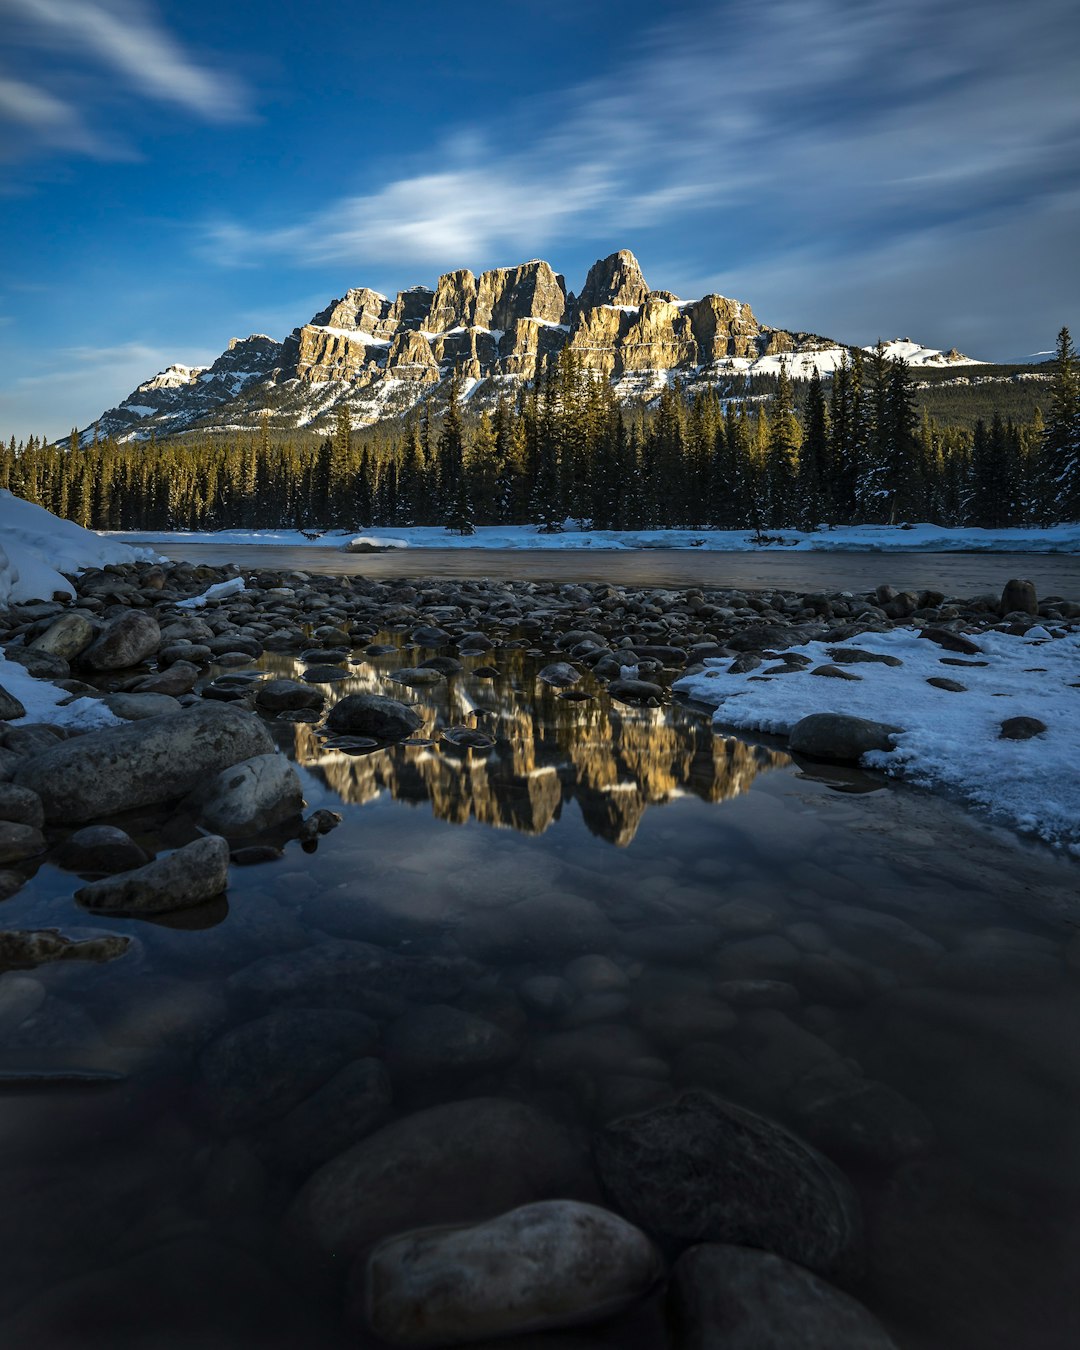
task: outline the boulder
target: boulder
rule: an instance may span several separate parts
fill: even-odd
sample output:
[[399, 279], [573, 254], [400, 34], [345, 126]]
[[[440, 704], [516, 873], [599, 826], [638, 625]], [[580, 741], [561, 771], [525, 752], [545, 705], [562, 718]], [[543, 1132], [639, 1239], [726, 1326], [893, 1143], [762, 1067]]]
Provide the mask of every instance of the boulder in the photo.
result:
[[251, 757], [223, 770], [195, 795], [200, 821], [209, 829], [230, 838], [239, 838], [258, 833], [299, 815], [303, 806], [302, 788], [296, 770], [283, 753], [275, 752]]
[[394, 699], [372, 694], [350, 694], [334, 705], [326, 719], [327, 728], [334, 732], [370, 736], [380, 741], [392, 742], [404, 739], [422, 725], [422, 718], [413, 709]]
[[862, 1304], [796, 1264], [770, 1253], [738, 1246], [707, 1243], [692, 1248], [679, 1259], [672, 1271], [669, 1298], [674, 1350], [820, 1350], [897, 1350], [892, 1339]]
[[1003, 720], [1000, 725], [999, 738], [1017, 741], [1027, 740], [1047, 732], [1047, 725], [1039, 719], [1027, 716], [1018, 716]]
[[1010, 579], [1003, 589], [998, 609], [1001, 616], [1016, 612], [1037, 616], [1039, 611], [1035, 584], [1029, 580]]
[[701, 1242], [726, 1242], [761, 1247], [822, 1273], [849, 1272], [857, 1266], [861, 1241], [861, 1214], [857, 1196], [845, 1176], [818, 1151], [772, 1121], [702, 1091], [693, 1091], [666, 1105], [610, 1123], [594, 1138], [594, 1156], [605, 1191], [625, 1216], [665, 1242], [675, 1246]]
[[181, 712], [90, 732], [60, 743], [27, 761], [16, 770], [15, 781], [41, 795], [47, 820], [52, 823], [78, 823], [122, 811], [169, 802], [188, 795], [208, 777], [244, 759], [270, 752], [276, 747], [259, 718], [223, 705], [208, 704]]
[[273, 713], [306, 709], [321, 710], [327, 699], [322, 692], [300, 682], [282, 678], [267, 681], [259, 685], [255, 697], [255, 703], [262, 710]]
[[102, 671], [122, 669], [137, 665], [158, 650], [161, 640], [161, 632], [157, 621], [143, 610], [128, 610], [106, 624], [93, 642], [82, 654], [82, 662], [92, 670]]
[[85, 827], [72, 833], [56, 850], [54, 860], [60, 867], [74, 872], [114, 874], [140, 867], [149, 861], [148, 855], [124, 830], [112, 826], [101, 825]]
[[802, 718], [792, 727], [789, 737], [789, 751], [814, 759], [840, 763], [857, 763], [865, 753], [875, 750], [887, 751], [893, 749], [893, 737], [903, 732], [901, 727], [838, 713], [816, 713]]
[[116, 717], [129, 722], [144, 720], [148, 718], [164, 716], [181, 711], [181, 704], [173, 697], [164, 693], [150, 692], [120, 692], [106, 695], [103, 701], [105, 705]]
[[70, 662], [84, 651], [93, 642], [96, 630], [94, 624], [83, 614], [77, 611], [71, 611], [56, 619], [44, 632], [27, 645], [32, 650], [41, 651]]
[[138, 914], [165, 913], [198, 905], [222, 893], [226, 889], [229, 858], [228, 843], [220, 836], [206, 836], [137, 869], [90, 883], [76, 892], [75, 899], [87, 908], [98, 912]]
[[44, 837], [40, 829], [28, 824], [0, 820], [0, 864], [16, 863], [43, 853], [46, 847]]
[[0, 686], [0, 722], [20, 720], [27, 715], [25, 707], [19, 699], [2, 686]]
[[565, 688], [577, 684], [581, 678], [581, 674], [571, 664], [564, 662], [557, 662], [548, 665], [541, 669], [537, 676], [538, 680], [545, 684], [558, 688]]
[[364, 1320], [375, 1334], [393, 1346], [436, 1347], [586, 1324], [617, 1314], [651, 1291], [661, 1280], [664, 1268], [661, 1255], [646, 1235], [607, 1210], [570, 1200], [550, 1200], [524, 1206], [483, 1223], [449, 1228], [420, 1229], [380, 1242], [366, 1262], [362, 1287]]
[[300, 1191], [289, 1215], [289, 1229], [297, 1239], [332, 1258], [335, 1265], [358, 1256], [379, 1239], [420, 1226], [484, 1220], [541, 1198], [577, 1198], [592, 1191], [582, 1150], [559, 1124], [522, 1103], [496, 1098], [476, 1098], [444, 1104], [406, 1117], [378, 1131], [320, 1168]]
[[0, 783], [0, 821], [14, 822], [40, 829], [44, 823], [44, 810], [40, 797], [34, 792], [11, 783]]

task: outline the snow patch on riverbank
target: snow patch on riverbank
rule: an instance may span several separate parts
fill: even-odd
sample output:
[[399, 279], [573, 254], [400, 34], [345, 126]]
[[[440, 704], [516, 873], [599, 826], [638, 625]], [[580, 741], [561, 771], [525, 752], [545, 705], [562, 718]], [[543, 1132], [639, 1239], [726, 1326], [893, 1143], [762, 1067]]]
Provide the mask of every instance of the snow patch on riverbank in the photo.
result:
[[10, 723], [15, 726], [40, 722], [82, 730], [118, 724], [121, 720], [110, 711], [103, 701], [90, 697], [79, 698], [61, 707], [62, 702], [71, 698], [70, 693], [46, 680], [32, 677], [22, 665], [4, 658], [0, 647], [0, 687], [20, 701], [26, 711], [26, 716]]
[[[973, 635], [982, 655], [958, 658], [908, 627], [833, 644], [813, 642], [789, 649], [809, 657], [812, 664], [801, 672], [766, 676], [770, 662], [747, 674], [728, 675], [729, 658], [707, 660], [705, 670], [678, 679], [673, 688], [716, 709], [713, 722], [722, 727], [785, 734], [804, 716], [824, 712], [853, 715], [904, 727], [892, 751], [866, 754], [863, 763], [920, 785], [954, 794], [993, 818], [1080, 855], [1080, 632], [1054, 638], [1043, 627], [1034, 627], [1021, 637], [992, 631]], [[843, 666], [857, 681], [811, 675], [813, 667], [830, 663], [829, 650], [856, 648], [901, 659], [901, 667], [863, 661]], [[1045, 722], [1047, 731], [1023, 742], [1000, 738], [1001, 722], [1022, 715]], [[945, 677], [965, 685], [965, 692], [951, 692], [926, 683], [930, 677]], [[984, 661], [986, 666], [944, 665], [943, 658]]]

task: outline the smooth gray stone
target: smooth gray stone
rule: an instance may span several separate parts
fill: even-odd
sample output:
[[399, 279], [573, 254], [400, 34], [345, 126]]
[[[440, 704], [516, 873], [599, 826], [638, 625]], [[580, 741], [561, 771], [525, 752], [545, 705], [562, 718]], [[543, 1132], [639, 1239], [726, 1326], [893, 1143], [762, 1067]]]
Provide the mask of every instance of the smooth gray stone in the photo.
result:
[[143, 610], [130, 610], [107, 622], [93, 642], [82, 654], [82, 663], [93, 670], [101, 671], [121, 669], [139, 664], [158, 649], [161, 641], [161, 632], [156, 620]]
[[803, 718], [793, 726], [789, 736], [789, 748], [793, 753], [805, 755], [809, 758], [841, 763], [857, 763], [865, 753], [874, 750], [887, 751], [893, 749], [893, 736], [903, 733], [901, 727], [837, 713], [817, 713]]
[[97, 912], [134, 914], [155, 914], [193, 907], [219, 895], [226, 889], [229, 859], [229, 849], [226, 840], [219, 836], [206, 836], [136, 869], [89, 883], [75, 893], [75, 899], [87, 908]]
[[201, 822], [208, 828], [229, 838], [240, 838], [255, 834], [300, 815], [303, 807], [302, 787], [296, 770], [283, 753], [275, 752], [251, 757], [225, 769], [199, 790], [195, 797]]

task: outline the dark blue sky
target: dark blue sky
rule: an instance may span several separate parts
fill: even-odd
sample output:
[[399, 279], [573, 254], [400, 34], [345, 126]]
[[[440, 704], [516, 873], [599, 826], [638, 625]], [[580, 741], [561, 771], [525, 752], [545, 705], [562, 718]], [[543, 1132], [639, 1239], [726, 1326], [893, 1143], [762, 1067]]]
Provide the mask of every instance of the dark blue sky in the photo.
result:
[[689, 298], [713, 289], [749, 302], [763, 321], [863, 343], [897, 335], [995, 360], [1051, 348], [1057, 328], [1080, 321], [1080, 268], [1076, 264], [1080, 191], [1080, 32], [1072, 1], [795, 0], [670, 3], [504, 0], [502, 4], [335, 6], [244, 0], [0, 0], [0, 435], [58, 434], [89, 421], [167, 363], [210, 361], [234, 334], [284, 334], [353, 284], [391, 292], [463, 265], [478, 270], [543, 255], [578, 289], [592, 260], [623, 246], [636, 251], [650, 283]]

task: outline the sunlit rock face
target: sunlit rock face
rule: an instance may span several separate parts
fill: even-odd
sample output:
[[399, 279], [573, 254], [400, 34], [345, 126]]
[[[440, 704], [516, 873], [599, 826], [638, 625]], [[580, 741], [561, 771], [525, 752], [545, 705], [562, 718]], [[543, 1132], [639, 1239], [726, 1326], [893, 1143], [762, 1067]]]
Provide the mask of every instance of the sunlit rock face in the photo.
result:
[[414, 286], [390, 298], [365, 286], [348, 289], [279, 343], [261, 335], [237, 341], [209, 368], [173, 367], [141, 385], [124, 403], [98, 419], [99, 434], [135, 440], [192, 429], [221, 430], [257, 426], [264, 416], [277, 428], [329, 429], [343, 403], [357, 425], [401, 414], [454, 379], [478, 406], [487, 406], [538, 374], [564, 347], [572, 351], [581, 370], [612, 381], [620, 399], [649, 399], [675, 374], [688, 385], [715, 383], [765, 357], [836, 349], [834, 344], [810, 334], [785, 332], [761, 324], [747, 304], [716, 295], [683, 302], [670, 291], [650, 289], [632, 252], [624, 249], [596, 261], [577, 297], [545, 260], [473, 273], [466, 268], [443, 274], [434, 288]]
[[[425, 721], [408, 743], [366, 753], [345, 752], [309, 723], [294, 727], [296, 761], [315, 772], [347, 803], [362, 804], [387, 791], [396, 799], [430, 806], [435, 816], [450, 823], [475, 822], [534, 835], [543, 833], [558, 819], [565, 803], [575, 801], [590, 832], [622, 848], [633, 840], [647, 809], [689, 795], [716, 803], [747, 791], [759, 773], [789, 762], [786, 755], [715, 736], [709, 724], [680, 709], [631, 708], [614, 704], [599, 689], [591, 702], [562, 701], [520, 664], [512, 665], [488, 688], [482, 705], [459, 679], [451, 678], [429, 700], [427, 687], [415, 707]], [[334, 697], [361, 692], [400, 695], [401, 687], [372, 667], [366, 667], [334, 687]], [[459, 749], [439, 740], [447, 726], [477, 726], [495, 742], [490, 750]]]

